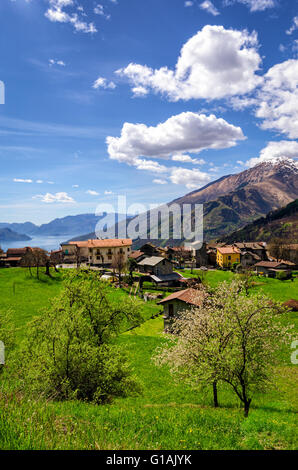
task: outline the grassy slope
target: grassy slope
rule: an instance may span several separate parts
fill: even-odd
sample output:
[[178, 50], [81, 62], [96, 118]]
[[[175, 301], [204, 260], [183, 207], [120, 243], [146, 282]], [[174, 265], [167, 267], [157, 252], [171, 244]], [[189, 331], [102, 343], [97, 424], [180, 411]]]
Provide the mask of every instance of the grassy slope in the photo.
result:
[[[147, 321], [139, 328], [121, 336], [118, 341], [128, 352], [136, 374], [142, 381], [144, 389], [142, 396], [117, 399], [112, 405], [98, 406], [78, 402], [58, 403], [49, 403], [29, 401], [17, 394], [0, 394], [0, 448], [35, 449], [43, 448], [84, 449], [277, 449], [297, 449], [296, 424], [297, 397], [295, 393], [296, 367], [290, 364], [288, 354], [278, 370], [278, 388], [265, 396], [255, 397], [250, 416], [244, 419], [233, 394], [227, 389], [220, 389], [221, 409], [213, 410], [210, 393], [199, 393], [173, 381], [166, 368], [158, 369], [150, 359], [155, 350], [162, 342], [162, 318]], [[58, 292], [61, 284], [59, 280], [40, 283], [25, 276], [24, 271], [16, 269], [0, 270], [1, 307], [13, 306], [20, 335], [24, 335], [26, 322], [48, 303], [49, 299]], [[262, 279], [262, 286], [256, 286], [255, 290], [262, 288], [276, 298], [297, 297], [298, 282], [293, 283]], [[207, 274], [208, 282], [213, 285], [227, 277], [232, 278], [231, 272], [215, 271]], [[113, 291], [114, 298], [124, 294], [119, 291]]]

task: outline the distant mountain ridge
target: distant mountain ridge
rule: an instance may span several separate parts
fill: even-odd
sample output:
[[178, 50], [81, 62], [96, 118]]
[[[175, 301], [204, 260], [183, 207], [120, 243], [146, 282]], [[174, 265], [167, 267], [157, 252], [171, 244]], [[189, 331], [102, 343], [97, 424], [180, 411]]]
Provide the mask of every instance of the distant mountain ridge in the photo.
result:
[[[93, 214], [80, 214], [73, 216], [68, 216], [61, 218], [57, 218], [49, 222], [49, 223], [38, 226], [30, 222], [20, 223], [0, 223], [0, 229], [4, 228], [8, 228], [18, 233], [25, 233], [31, 236], [69, 236], [82, 235], [82, 233], [90, 232], [94, 233], [98, 223], [103, 217]], [[125, 217], [120, 215], [119, 217]]]
[[[237, 174], [226, 175], [200, 189], [191, 192], [167, 204], [169, 206], [174, 203], [183, 206], [183, 204], [203, 204], [204, 212], [204, 237], [205, 241], [215, 240], [229, 234], [266, 215], [270, 212], [278, 209], [298, 198], [298, 163], [288, 158], [279, 158], [274, 160], [261, 163]], [[69, 216], [52, 221], [39, 227], [29, 222], [22, 224], [10, 224], [0, 223], [0, 228], [9, 228], [18, 233], [25, 233], [31, 236], [59, 236], [67, 238], [84, 240], [95, 237], [95, 228], [101, 217], [92, 214], [82, 214], [74, 216]], [[150, 240], [158, 245], [170, 244], [177, 245], [183, 244], [185, 240]], [[135, 247], [149, 240], [149, 237], [135, 242]], [[121, 215], [122, 224], [125, 216]], [[125, 221], [131, 220], [131, 215]]]
[[14, 231], [9, 228], [0, 228], [0, 242], [20, 241], [28, 241], [32, 239], [28, 236], [27, 235], [18, 233]]

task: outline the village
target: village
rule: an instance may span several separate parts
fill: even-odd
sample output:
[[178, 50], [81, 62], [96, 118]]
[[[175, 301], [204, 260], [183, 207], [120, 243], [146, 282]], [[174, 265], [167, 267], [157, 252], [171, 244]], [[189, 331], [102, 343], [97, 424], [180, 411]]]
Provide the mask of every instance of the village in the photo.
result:
[[[204, 297], [201, 289], [206, 273], [214, 271], [229, 271], [235, 274], [273, 278], [281, 280], [293, 280], [297, 269], [297, 255], [298, 245], [290, 245], [280, 253], [280, 247], [269, 246], [263, 242], [237, 242], [230, 245], [222, 243], [205, 243], [198, 249], [187, 246], [176, 246], [158, 247], [148, 241], [137, 250], [132, 249], [133, 243], [132, 239], [91, 239], [84, 241], [73, 241], [61, 244], [61, 249], [49, 252], [36, 247], [9, 248], [6, 253], [0, 253], [0, 268], [17, 267], [33, 269], [39, 270], [44, 267], [48, 275], [50, 267], [57, 269], [86, 269], [98, 272], [100, 279], [111, 282], [113, 287], [126, 289], [130, 296], [136, 296], [142, 298], [145, 302], [153, 299], [162, 309], [159, 314], [163, 315], [164, 323], [164, 331], [169, 331], [171, 321], [184, 311], [194, 306], [200, 306]], [[297, 309], [297, 300], [289, 298], [289, 304], [292, 308]], [[286, 256], [288, 259], [279, 259], [273, 254]]]

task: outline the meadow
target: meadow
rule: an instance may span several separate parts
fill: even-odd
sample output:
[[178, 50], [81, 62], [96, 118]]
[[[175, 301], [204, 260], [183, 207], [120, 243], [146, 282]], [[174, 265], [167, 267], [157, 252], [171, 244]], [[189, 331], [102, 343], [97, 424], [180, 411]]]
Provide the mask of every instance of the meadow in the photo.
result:
[[[136, 396], [118, 399], [107, 405], [96, 405], [75, 401], [65, 402], [37, 401], [17, 390], [17, 380], [10, 376], [9, 366], [0, 381], [0, 449], [176, 449], [297, 449], [297, 367], [290, 362], [291, 346], [280, 359], [280, 363], [276, 371], [276, 386], [267, 394], [254, 397], [249, 418], [244, 418], [238, 401], [227, 387], [221, 386], [219, 390], [220, 408], [212, 408], [212, 397], [209, 390], [199, 391], [187, 387], [182, 383], [176, 383], [165, 367], [158, 369], [151, 359], [157, 347], [163, 343], [163, 321], [161, 316], [144, 322], [141, 326], [120, 336], [117, 341], [129, 356], [134, 373], [142, 383], [142, 393]], [[0, 269], [0, 309], [13, 308], [19, 343], [26, 335], [26, 326], [32, 317], [39, 314], [58, 293], [61, 288], [63, 273], [53, 273], [52, 280], [43, 275], [41, 281], [31, 278], [26, 270], [18, 268]], [[290, 298], [298, 298], [298, 278], [294, 282], [260, 278], [255, 278], [252, 295], [261, 289], [274, 299], [284, 301]], [[225, 279], [231, 280], [234, 274], [222, 271], [209, 271], [205, 280], [212, 286]], [[153, 301], [142, 305], [146, 319], [161, 310]], [[116, 302], [128, 295], [123, 290], [111, 288], [111, 300]], [[297, 321], [297, 315], [291, 312], [284, 321]]]

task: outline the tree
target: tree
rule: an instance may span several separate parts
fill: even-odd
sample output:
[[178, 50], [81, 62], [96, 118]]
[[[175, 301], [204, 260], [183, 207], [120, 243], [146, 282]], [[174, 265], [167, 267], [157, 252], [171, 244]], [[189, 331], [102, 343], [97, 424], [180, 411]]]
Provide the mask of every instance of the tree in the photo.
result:
[[126, 358], [120, 348], [111, 341], [131, 325], [135, 326], [141, 323], [142, 319], [140, 315], [138, 302], [134, 299], [127, 299], [123, 302], [111, 303], [108, 297], [110, 286], [105, 282], [98, 279], [97, 273], [86, 271], [67, 273], [61, 294], [53, 301], [51, 307], [33, 321], [27, 335], [27, 341], [22, 356], [22, 363], [26, 361], [27, 366], [24, 379], [35, 393], [62, 400], [74, 398], [101, 403], [110, 401], [113, 397], [122, 396], [138, 390], [138, 385], [131, 372]]
[[112, 267], [117, 274], [118, 275], [119, 287], [121, 287], [122, 283], [122, 273], [125, 271], [126, 267], [126, 262], [123, 253], [121, 253], [119, 252], [113, 256], [112, 263]]
[[133, 258], [129, 258], [128, 261], [128, 266], [130, 278], [130, 282], [133, 283], [133, 271], [135, 271], [137, 267], [137, 263], [135, 259]]
[[56, 272], [58, 272], [57, 267], [57, 265], [62, 264], [63, 262], [64, 255], [62, 250], [58, 250], [60, 251], [52, 251], [50, 254], [50, 263], [54, 268]]
[[50, 276], [50, 260], [46, 251], [40, 248], [29, 248], [25, 254], [22, 258], [20, 265], [24, 267], [28, 267], [29, 269], [30, 274], [32, 277], [32, 273], [31, 269], [32, 267], [36, 267], [36, 274], [38, 280], [39, 278], [39, 269], [42, 267], [46, 267], [46, 271], [45, 274], [49, 276]]
[[253, 395], [257, 391], [265, 392], [270, 384], [273, 374], [273, 369], [278, 357], [277, 353], [283, 343], [288, 341], [291, 328], [282, 326], [278, 320], [281, 314], [287, 311], [284, 307], [261, 294], [248, 297], [243, 282], [235, 281], [229, 284], [225, 282], [220, 284], [207, 298], [201, 307], [186, 312], [173, 324], [175, 335], [169, 339], [169, 344], [158, 351], [155, 361], [159, 364], [169, 364], [173, 375], [183, 379], [192, 386], [213, 386], [214, 406], [218, 405], [217, 386], [220, 381], [228, 384], [243, 404], [245, 417], [248, 414]]
[[274, 237], [274, 239], [273, 237], [268, 245], [268, 248], [270, 255], [276, 259], [277, 261], [286, 260], [289, 258], [289, 240], [287, 239], [280, 238]]
[[253, 278], [254, 274], [251, 267], [245, 267], [247, 268], [241, 267], [241, 272], [239, 272], [238, 276], [240, 281], [242, 282], [244, 290], [245, 290], [245, 294], [248, 295], [253, 285]]
[[0, 254], [1, 256], [4, 252], [2, 248], [1, 247], [0, 245]]

